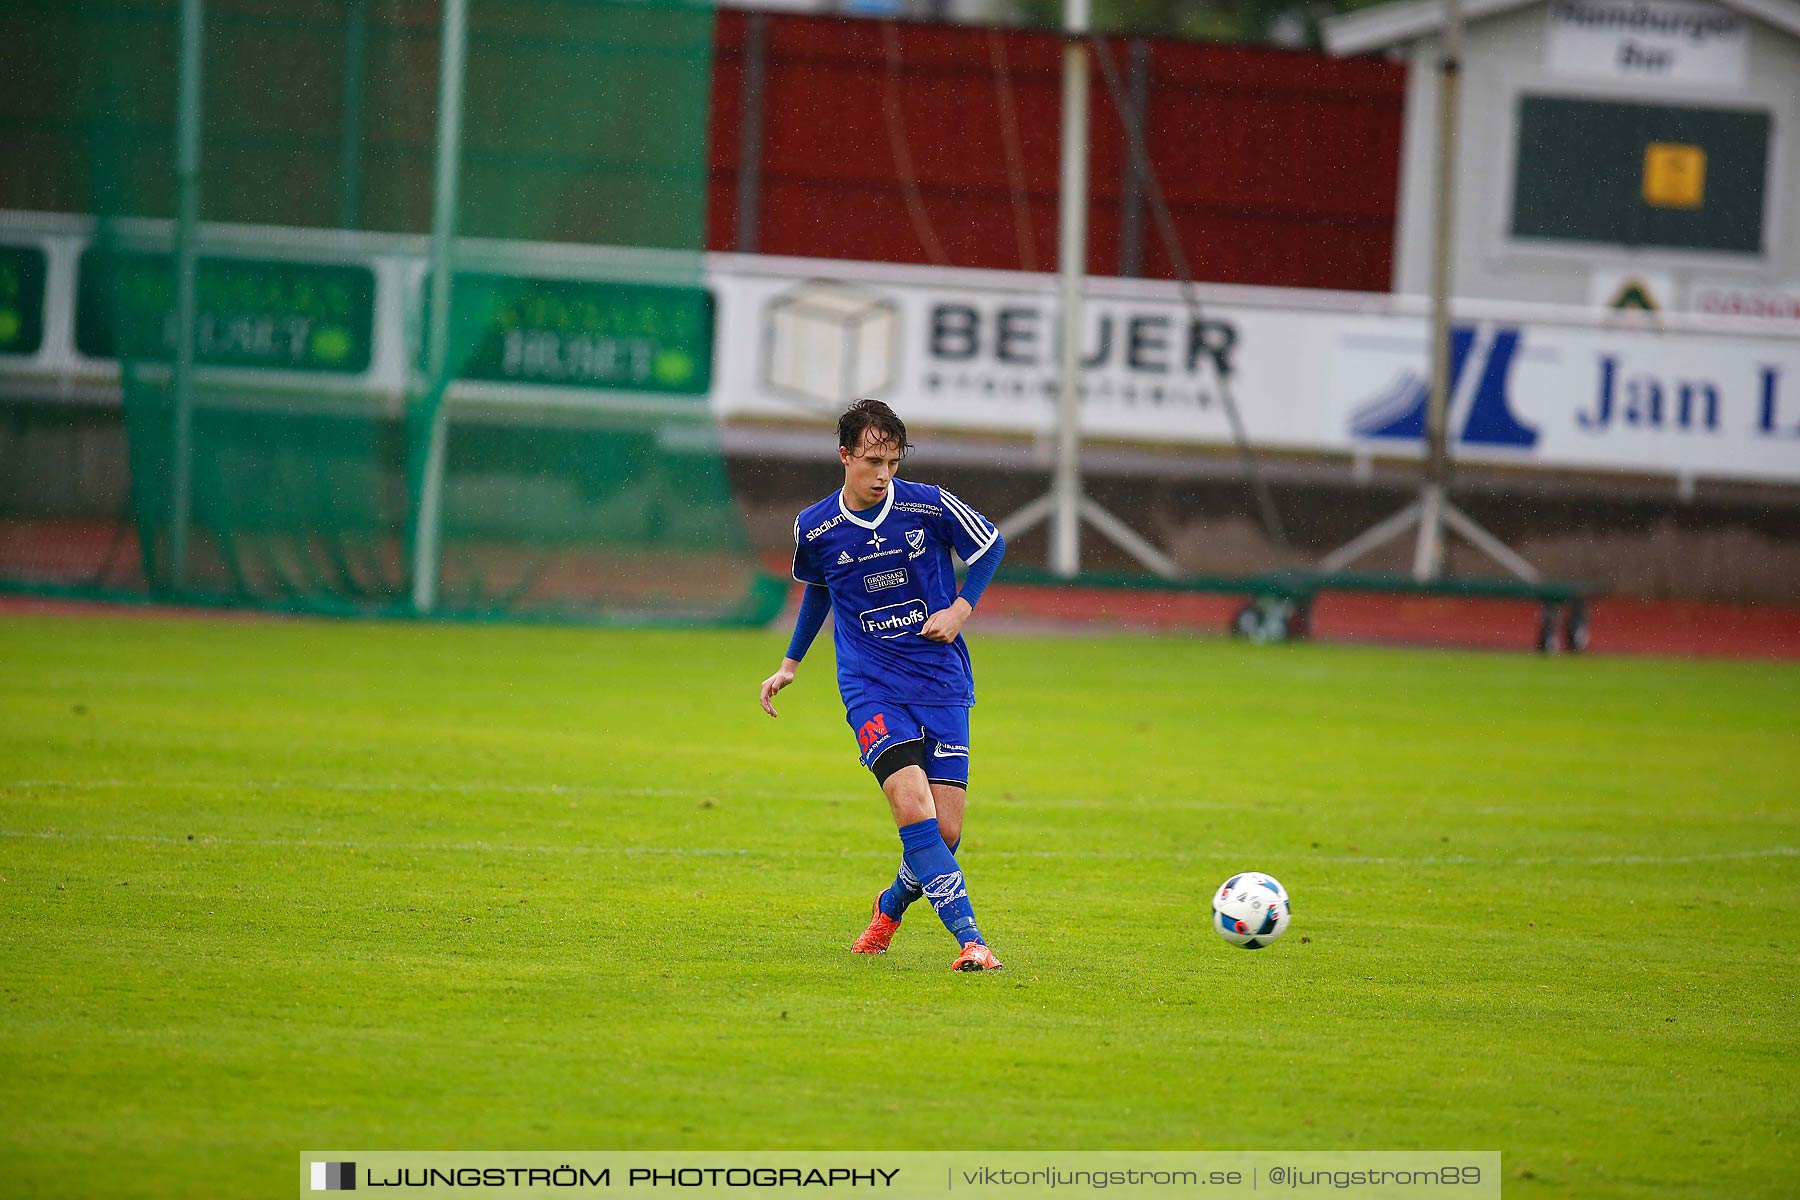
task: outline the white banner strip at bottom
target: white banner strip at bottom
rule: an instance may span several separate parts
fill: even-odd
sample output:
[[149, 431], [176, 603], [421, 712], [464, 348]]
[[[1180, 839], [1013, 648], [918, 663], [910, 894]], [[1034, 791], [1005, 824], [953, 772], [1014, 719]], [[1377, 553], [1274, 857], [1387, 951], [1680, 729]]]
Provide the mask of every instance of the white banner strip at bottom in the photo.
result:
[[1260, 1200], [1264, 1197], [1350, 1197], [1356, 1200], [1501, 1200], [1499, 1151], [1210, 1151], [724, 1152], [480, 1152], [338, 1150], [304, 1152], [300, 1161], [300, 1194], [304, 1199], [324, 1191], [384, 1189], [382, 1194], [427, 1197], [505, 1197], [567, 1195], [614, 1197], [726, 1195], [992, 1200], [1099, 1194], [1136, 1200]]

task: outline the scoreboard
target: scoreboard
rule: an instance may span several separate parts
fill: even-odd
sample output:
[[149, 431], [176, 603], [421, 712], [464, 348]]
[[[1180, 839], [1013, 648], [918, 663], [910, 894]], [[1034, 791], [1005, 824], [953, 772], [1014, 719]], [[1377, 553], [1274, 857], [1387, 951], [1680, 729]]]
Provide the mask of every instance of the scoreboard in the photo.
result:
[[1767, 110], [1636, 102], [1523, 93], [1518, 100], [1518, 142], [1509, 230], [1515, 238], [1601, 243], [1609, 245], [1760, 255], [1765, 249], [1765, 215], [1772, 121]]

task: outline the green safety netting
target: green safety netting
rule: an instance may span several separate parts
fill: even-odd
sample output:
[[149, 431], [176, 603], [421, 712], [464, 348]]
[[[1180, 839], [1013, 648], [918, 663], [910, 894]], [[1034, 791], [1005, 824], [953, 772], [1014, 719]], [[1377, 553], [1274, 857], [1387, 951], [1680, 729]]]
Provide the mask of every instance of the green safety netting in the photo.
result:
[[[22, 72], [0, 85], [0, 121], [12, 125], [19, 179], [0, 188], [0, 466], [0, 586], [88, 594], [130, 594], [309, 611], [684, 621], [767, 619], [783, 588], [759, 573], [727, 479], [708, 403], [714, 312], [702, 279], [712, 10], [663, 0], [468, 0], [457, 170], [440, 174], [440, 70], [449, 64], [444, 0], [0, 0], [0, 30]], [[434, 317], [439, 246], [451, 245], [448, 319]], [[72, 487], [59, 477], [84, 453], [113, 467]], [[182, 54], [198, 45], [197, 105], [184, 103]], [[446, 213], [460, 236], [453, 244], [431, 238]], [[447, 184], [456, 201], [433, 211]]]

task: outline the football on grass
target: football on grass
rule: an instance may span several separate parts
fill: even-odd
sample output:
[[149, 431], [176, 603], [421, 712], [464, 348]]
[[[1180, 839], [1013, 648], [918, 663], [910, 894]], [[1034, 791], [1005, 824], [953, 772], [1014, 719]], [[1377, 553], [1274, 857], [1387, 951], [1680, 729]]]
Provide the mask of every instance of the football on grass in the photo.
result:
[[1271, 876], [1258, 872], [1243, 872], [1228, 879], [1215, 893], [1213, 903], [1213, 924], [1216, 931], [1230, 944], [1245, 949], [1260, 949], [1279, 939], [1287, 929], [1291, 916], [1288, 894], [1283, 886]]

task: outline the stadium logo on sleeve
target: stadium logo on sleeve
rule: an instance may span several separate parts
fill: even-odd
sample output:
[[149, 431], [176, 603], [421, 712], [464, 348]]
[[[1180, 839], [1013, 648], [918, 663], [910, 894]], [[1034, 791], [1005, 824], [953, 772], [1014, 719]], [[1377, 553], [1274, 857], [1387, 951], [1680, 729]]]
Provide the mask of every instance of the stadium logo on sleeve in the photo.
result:
[[805, 540], [809, 542], [813, 541], [843, 521], [843, 514], [839, 513], [828, 520], [806, 532]]
[[890, 640], [916, 634], [929, 617], [923, 600], [914, 599], [904, 602], [866, 610], [859, 615], [859, 624], [864, 632], [881, 639]]
[[864, 576], [863, 581], [867, 592], [874, 592], [903, 585], [909, 580], [908, 572], [904, 569], [879, 572]]
[[331, 1162], [315, 1161], [310, 1164], [311, 1191], [355, 1190], [356, 1186], [355, 1162]]

